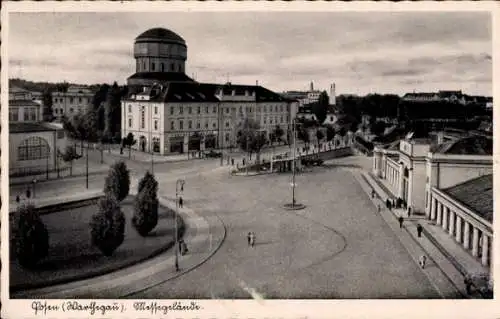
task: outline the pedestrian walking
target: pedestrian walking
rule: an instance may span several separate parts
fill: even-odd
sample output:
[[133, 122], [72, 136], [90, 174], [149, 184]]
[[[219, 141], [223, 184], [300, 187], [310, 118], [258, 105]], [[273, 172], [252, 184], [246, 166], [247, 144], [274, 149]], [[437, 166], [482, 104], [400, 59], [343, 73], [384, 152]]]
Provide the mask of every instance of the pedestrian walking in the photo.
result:
[[424, 255], [422, 255], [419, 259], [419, 263], [422, 269], [424, 269], [426, 264], [427, 257]]
[[411, 206], [408, 206], [407, 211], [408, 217], [412, 216], [411, 215]]
[[250, 235], [250, 246], [252, 247], [256, 246], [255, 245], [256, 236], [254, 232], [251, 232]]
[[380, 213], [381, 209], [380, 204], [378, 204], [377, 207], [378, 213]]
[[183, 198], [181, 197], [179, 197], [179, 208], [183, 208]]
[[464, 277], [464, 282], [466, 289], [467, 294], [470, 295], [472, 292], [472, 281], [471, 279], [468, 275]]
[[18, 195], [16, 195], [16, 202], [19, 203], [20, 203], [20, 196]]
[[421, 237], [421, 235], [423, 231], [423, 226], [420, 224], [418, 224], [417, 227], [417, 231], [418, 237]]
[[234, 166], [234, 158], [231, 158], [231, 165]]
[[251, 244], [251, 239], [252, 235], [251, 234], [253, 233], [249, 232], [248, 231], [247, 238], [248, 246], [252, 245]]
[[245, 166], [245, 158], [243, 158], [242, 161], [242, 165]]
[[375, 192], [372, 188], [371, 193], [371, 197], [374, 198], [375, 198]]
[[404, 218], [401, 216], [400, 215], [398, 219], [400, 227], [401, 228], [403, 228]]

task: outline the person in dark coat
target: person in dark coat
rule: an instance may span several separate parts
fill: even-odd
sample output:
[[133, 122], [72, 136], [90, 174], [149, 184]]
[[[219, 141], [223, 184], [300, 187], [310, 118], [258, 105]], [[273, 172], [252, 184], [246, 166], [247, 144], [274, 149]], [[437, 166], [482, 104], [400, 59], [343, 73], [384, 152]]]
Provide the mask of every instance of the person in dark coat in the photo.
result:
[[181, 197], [179, 197], [179, 208], [183, 208], [183, 198]]
[[400, 227], [401, 228], [403, 228], [403, 225], [404, 219], [401, 215], [398, 219]]
[[468, 276], [467, 275], [464, 279], [464, 283], [466, 287], [466, 291], [469, 296], [472, 292], [472, 281], [470, 277]]
[[421, 235], [423, 231], [423, 226], [420, 224], [418, 224], [417, 227], [417, 231], [418, 237], [421, 237]]
[[256, 236], [254, 232], [251, 232], [250, 235], [250, 246], [252, 247], [256, 246], [255, 245]]
[[231, 158], [231, 165], [234, 166], [234, 158]]
[[412, 216], [411, 215], [411, 208], [412, 207], [408, 206], [407, 211], [408, 217]]
[[251, 232], [248, 232], [247, 237], [248, 246], [252, 245], [251, 244]]

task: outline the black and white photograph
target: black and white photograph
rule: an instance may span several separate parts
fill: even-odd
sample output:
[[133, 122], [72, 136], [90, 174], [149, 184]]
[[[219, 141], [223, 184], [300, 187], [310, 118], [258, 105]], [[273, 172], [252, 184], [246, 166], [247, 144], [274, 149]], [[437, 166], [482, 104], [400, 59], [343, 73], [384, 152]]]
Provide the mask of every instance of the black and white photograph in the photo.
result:
[[[196, 300], [232, 300], [265, 303], [282, 300], [350, 300], [356, 309], [356, 300], [493, 300], [494, 120], [494, 5], [486, 2], [482, 10], [454, 10], [453, 2], [434, 10], [414, 10], [404, 4], [382, 7], [386, 10], [357, 10], [355, 1], [341, 10], [316, 8], [313, 3], [303, 3], [302, 10], [257, 10], [257, 2], [225, 10], [226, 4], [214, 3], [211, 10], [168, 9], [148, 9], [149, 2], [128, 11], [123, 3], [104, 10], [105, 2], [87, 8], [47, 6], [23, 11], [10, 4], [2, 19], [2, 105], [2, 127], [8, 128], [8, 145], [2, 144], [3, 190], [2, 265], [2, 301], [35, 300], [25, 310], [29, 317], [73, 315], [53, 312], [56, 307], [101, 311], [97, 306], [49, 304], [53, 300], [135, 301], [126, 311], [158, 307], [151, 300], [171, 300], [170, 317], [199, 317], [199, 313], [182, 313], [175, 310], [200, 310]], [[6, 318], [12, 318], [17, 309], [1, 307]], [[151, 315], [155, 312], [129, 313], [133, 317]]]

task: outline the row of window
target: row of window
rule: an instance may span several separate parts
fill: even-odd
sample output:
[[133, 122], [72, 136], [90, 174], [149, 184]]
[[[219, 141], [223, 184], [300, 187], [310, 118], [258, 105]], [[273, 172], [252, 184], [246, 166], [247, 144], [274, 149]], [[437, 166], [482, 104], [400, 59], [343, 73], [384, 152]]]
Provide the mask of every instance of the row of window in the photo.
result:
[[49, 157], [50, 152], [48, 144], [43, 138], [39, 137], [31, 137], [21, 142], [20, 146], [18, 148], [18, 160], [34, 160], [45, 159]]
[[[54, 108], [54, 113], [57, 114], [63, 115], [64, 113], [64, 112], [63, 108]], [[69, 113], [71, 114], [75, 112], [75, 109], [73, 108], [69, 108]]]
[[[278, 117], [273, 117], [269, 118], [269, 124], [281, 124], [289, 122], [289, 117], [287, 114], [286, 118], [286, 122], [284, 122], [284, 118], [282, 115], [278, 120]], [[141, 115], [141, 119], [140, 128], [145, 130], [145, 115], [143, 110]], [[153, 129], [158, 131], [158, 121], [156, 118], [153, 122]], [[184, 120], [179, 120], [179, 130], [184, 130]], [[128, 127], [131, 128], [133, 124], [133, 120], [131, 116], [128, 119]], [[193, 121], [188, 119], [188, 129], [193, 129]], [[175, 121], [171, 121], [171, 130], [175, 130]], [[225, 121], [225, 127], [228, 128], [230, 127], [230, 121]], [[196, 128], [199, 129], [201, 128], [201, 122], [196, 122]], [[267, 124], [267, 117], [263, 117], [263, 124]], [[209, 123], [205, 121], [205, 129], [209, 129]], [[212, 122], [212, 128], [217, 128], [216, 122]]]
[[[37, 121], [37, 109], [35, 108], [24, 108], [24, 114], [23, 121]], [[9, 121], [14, 122], [18, 122], [19, 120], [19, 109], [15, 108], [10, 108], [9, 111]]]
[[[271, 112], [284, 112], [284, 105], [274, 105], [274, 109], [273, 106], [261, 106], [257, 106], [257, 113], [260, 113], [262, 109], [264, 113]], [[187, 114], [193, 114], [193, 107], [186, 107]], [[184, 107], [179, 105], [178, 114], [184, 114]], [[248, 113], [253, 113], [253, 108], [248, 106], [244, 109]], [[201, 114], [202, 110], [201, 105], [196, 108], [196, 114]], [[210, 106], [205, 106], [204, 113], [209, 114], [210, 112]], [[170, 115], [174, 115], [175, 111], [175, 107], [170, 107]], [[230, 107], [225, 107], [224, 110], [226, 114], [230, 114]], [[211, 107], [212, 113], [217, 113], [217, 106]], [[132, 114], [132, 105], [128, 104], [128, 112]], [[158, 114], [158, 108], [156, 105], [154, 108], [154, 115]], [[241, 115], [243, 112], [243, 107], [239, 106], [239, 111]], [[289, 112], [291, 106], [287, 105], [286, 111]], [[234, 113], [237, 108], [233, 107], [232, 109]], [[142, 110], [144, 110], [144, 106], [142, 106]]]
[[[182, 72], [182, 69], [181, 64], [177, 64], [173, 63], [170, 64], [170, 69], [167, 69], [166, 65], [162, 62], [161, 62], [159, 66], [159, 67], [158, 71], [165, 72]], [[156, 68], [156, 64], [155, 62], [151, 62], [150, 69], [152, 71], [157, 71]], [[147, 70], [147, 63], [145, 62], [143, 62], [143, 70]], [[139, 67], [139, 60], [137, 63], [137, 70]]]
[[[90, 98], [86, 98], [78, 97], [78, 103], [88, 103], [90, 102]], [[53, 103], [64, 103], [64, 99], [62, 98], [54, 98], [53, 101]], [[75, 103], [75, 101], [76, 99], [72, 97], [69, 98], [69, 103], [71, 104]]]

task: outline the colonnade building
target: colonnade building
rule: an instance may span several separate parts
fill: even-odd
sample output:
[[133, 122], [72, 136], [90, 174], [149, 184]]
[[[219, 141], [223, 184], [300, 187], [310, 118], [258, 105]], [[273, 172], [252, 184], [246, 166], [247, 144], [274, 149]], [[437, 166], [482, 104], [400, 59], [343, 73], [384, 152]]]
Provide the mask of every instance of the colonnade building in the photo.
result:
[[384, 147], [378, 146], [374, 148], [373, 170], [374, 174], [395, 197], [399, 198], [416, 213], [421, 213], [438, 225], [460, 245], [487, 267], [491, 266], [492, 240], [493, 232], [492, 228], [493, 212], [493, 143], [492, 138], [480, 135], [473, 135], [459, 138], [440, 144], [435, 144], [429, 139], [415, 138], [410, 134], [405, 139]]
[[291, 129], [291, 120], [296, 114], [297, 102], [286, 98], [259, 85], [245, 85], [200, 83], [190, 78], [185, 74], [187, 55], [187, 45], [179, 35], [167, 29], [155, 28], [146, 31], [136, 38], [134, 46], [134, 56], [136, 60], [136, 73], [128, 78], [129, 95], [121, 103], [121, 133], [124, 138], [131, 132], [138, 142], [133, 148], [142, 151], [163, 154], [193, 150], [203, 150], [209, 148], [222, 148], [235, 146], [238, 126], [246, 118], [251, 118], [260, 125], [260, 129], [268, 135], [279, 125], [284, 132], [284, 139], [288, 136]]

